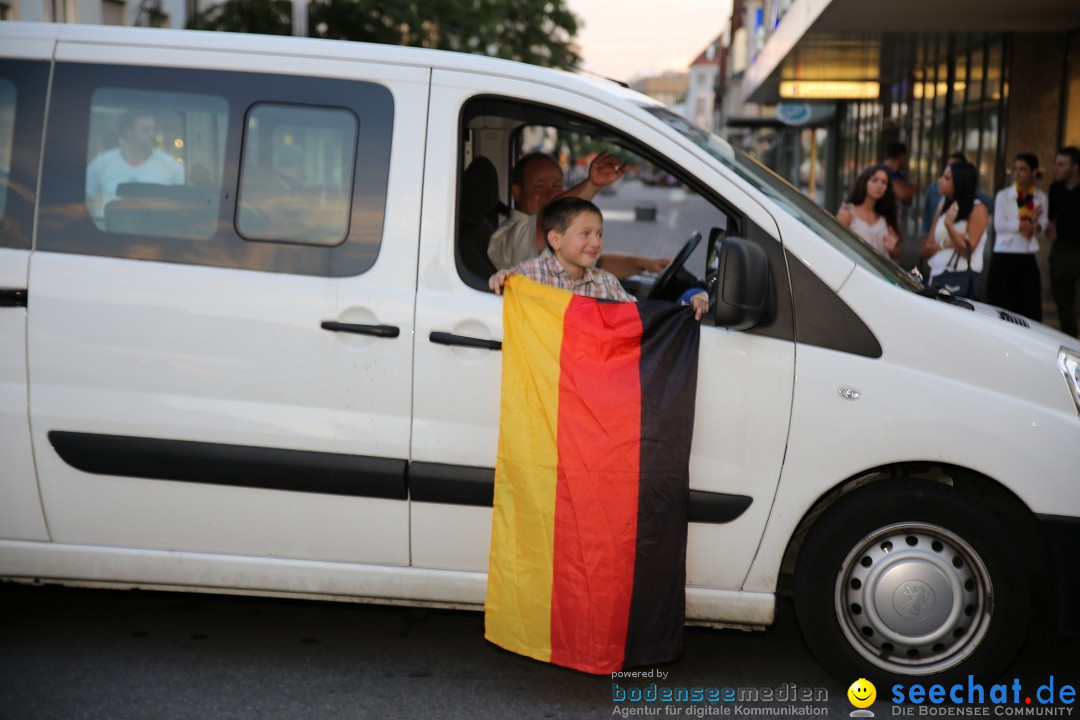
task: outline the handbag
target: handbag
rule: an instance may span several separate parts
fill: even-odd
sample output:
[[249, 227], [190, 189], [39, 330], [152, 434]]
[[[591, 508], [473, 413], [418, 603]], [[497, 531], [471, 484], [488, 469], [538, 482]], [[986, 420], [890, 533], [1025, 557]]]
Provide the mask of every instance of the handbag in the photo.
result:
[[[954, 252], [954, 256], [946, 267], [945, 271], [931, 279], [930, 284], [932, 289], [947, 291], [950, 295], [972, 299], [978, 299], [978, 292], [980, 277], [979, 273], [970, 269], [970, 262], [965, 260], [966, 269], [960, 270], [956, 269], [960, 257], [959, 253]], [[970, 242], [965, 241], [969, 258], [972, 250]]]

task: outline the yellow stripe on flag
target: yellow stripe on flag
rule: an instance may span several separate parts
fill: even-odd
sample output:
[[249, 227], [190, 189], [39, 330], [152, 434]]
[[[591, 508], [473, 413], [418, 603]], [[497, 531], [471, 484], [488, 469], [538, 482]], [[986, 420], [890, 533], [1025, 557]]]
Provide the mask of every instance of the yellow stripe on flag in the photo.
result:
[[[573, 294], [514, 275], [507, 280], [504, 302], [504, 328], [500, 430], [496, 468], [492, 539], [485, 613], [485, 638], [499, 646], [542, 661], [550, 661], [551, 649], [550, 637], [555, 506], [557, 479], [557, 436], [560, 360], [563, 331], [563, 318]], [[523, 300], [532, 306], [529, 313], [523, 312]], [[507, 460], [507, 448], [514, 448], [511, 459]]]

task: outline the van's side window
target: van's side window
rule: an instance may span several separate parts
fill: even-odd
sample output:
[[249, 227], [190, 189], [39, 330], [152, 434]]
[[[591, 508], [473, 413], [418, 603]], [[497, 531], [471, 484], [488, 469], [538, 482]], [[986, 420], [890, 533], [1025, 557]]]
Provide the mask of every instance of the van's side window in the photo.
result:
[[108, 232], [207, 239], [215, 234], [219, 214], [226, 133], [228, 125], [228, 105], [224, 98], [216, 96], [106, 88], [95, 90], [90, 105], [86, 174], [86, 207], [97, 228]]
[[679, 172], [651, 149], [612, 129], [561, 109], [505, 98], [481, 97], [470, 101], [464, 109], [461, 154], [463, 173], [459, 207], [458, 243], [459, 275], [468, 285], [486, 292], [488, 276], [495, 271], [494, 263], [533, 254], [531, 241], [524, 249], [513, 235], [492, 236], [507, 219], [522, 221], [521, 216], [510, 216], [507, 206], [513, 203], [512, 169], [518, 159], [539, 153], [549, 156], [558, 167], [563, 190], [588, 180], [590, 163], [601, 151], [615, 156], [628, 170], [623, 178], [591, 198], [604, 215], [604, 253], [667, 258], [673, 258], [697, 231], [703, 238], [684, 266], [694, 277], [703, 278], [714, 268], [706, 267], [707, 251], [717, 237], [739, 231], [738, 211], [702, 188], [687, 183]]
[[10, 175], [14, 132], [14, 125], [16, 101], [16, 90], [14, 84], [9, 80], [0, 77], [0, 217], [3, 217], [8, 193], [8, 179]]
[[34, 202], [36, 198], [45, 98], [48, 82], [49, 64], [42, 61], [0, 60], [0, 229], [0, 247], [31, 249]]
[[357, 117], [350, 110], [331, 108], [308, 108], [260, 102], [249, 112], [246, 124], [236, 223], [241, 236], [255, 240], [311, 243], [318, 245], [337, 245], [345, 239], [349, 224], [349, 207], [354, 167], [356, 137], [359, 129]]
[[50, 251], [330, 277], [358, 276], [374, 265], [381, 245], [393, 128], [394, 99], [387, 86], [363, 81], [195, 69], [56, 63], [54, 73], [42, 173], [38, 249]]

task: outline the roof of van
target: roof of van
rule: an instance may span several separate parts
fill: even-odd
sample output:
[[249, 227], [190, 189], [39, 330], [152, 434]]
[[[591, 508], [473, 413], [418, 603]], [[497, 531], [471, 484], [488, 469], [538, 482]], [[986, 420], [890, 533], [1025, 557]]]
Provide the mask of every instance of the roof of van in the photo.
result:
[[625, 87], [614, 81], [502, 59], [467, 53], [390, 45], [325, 39], [191, 30], [26, 22], [0, 22], [0, 48], [4, 45], [3, 38], [95, 44], [142, 46], [159, 50], [164, 48], [269, 54], [313, 58], [367, 61], [419, 67], [431, 67], [468, 72], [476, 72], [569, 87], [590, 92], [602, 92], [641, 104], [659, 104], [656, 100]]

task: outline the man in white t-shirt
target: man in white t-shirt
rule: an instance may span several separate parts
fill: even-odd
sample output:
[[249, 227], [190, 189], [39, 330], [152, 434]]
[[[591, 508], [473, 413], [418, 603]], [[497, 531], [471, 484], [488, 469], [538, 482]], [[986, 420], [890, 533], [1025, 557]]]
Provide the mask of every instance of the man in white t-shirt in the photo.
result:
[[[540, 152], [526, 155], [515, 164], [511, 174], [511, 190], [515, 203], [509, 219], [496, 229], [489, 241], [488, 256], [496, 269], [509, 269], [528, 259], [542, 255], [548, 248], [539, 224], [540, 213], [544, 207], [559, 197], [572, 196], [591, 201], [600, 190], [617, 181], [625, 174], [627, 168], [619, 159], [604, 152], [597, 156], [590, 165], [588, 179], [565, 191], [562, 167], [550, 156]], [[670, 259], [618, 254], [604, 254], [597, 265], [623, 279], [641, 272], [658, 273], [670, 263]]]
[[119, 146], [99, 154], [88, 164], [86, 178], [86, 203], [91, 216], [100, 226], [103, 220], [105, 206], [117, 197], [116, 192], [119, 185], [125, 183], [146, 183], [166, 185], [182, 185], [185, 181], [183, 167], [171, 156], [157, 149], [156, 144], [157, 127], [153, 112], [133, 110], [125, 113], [121, 120]]

